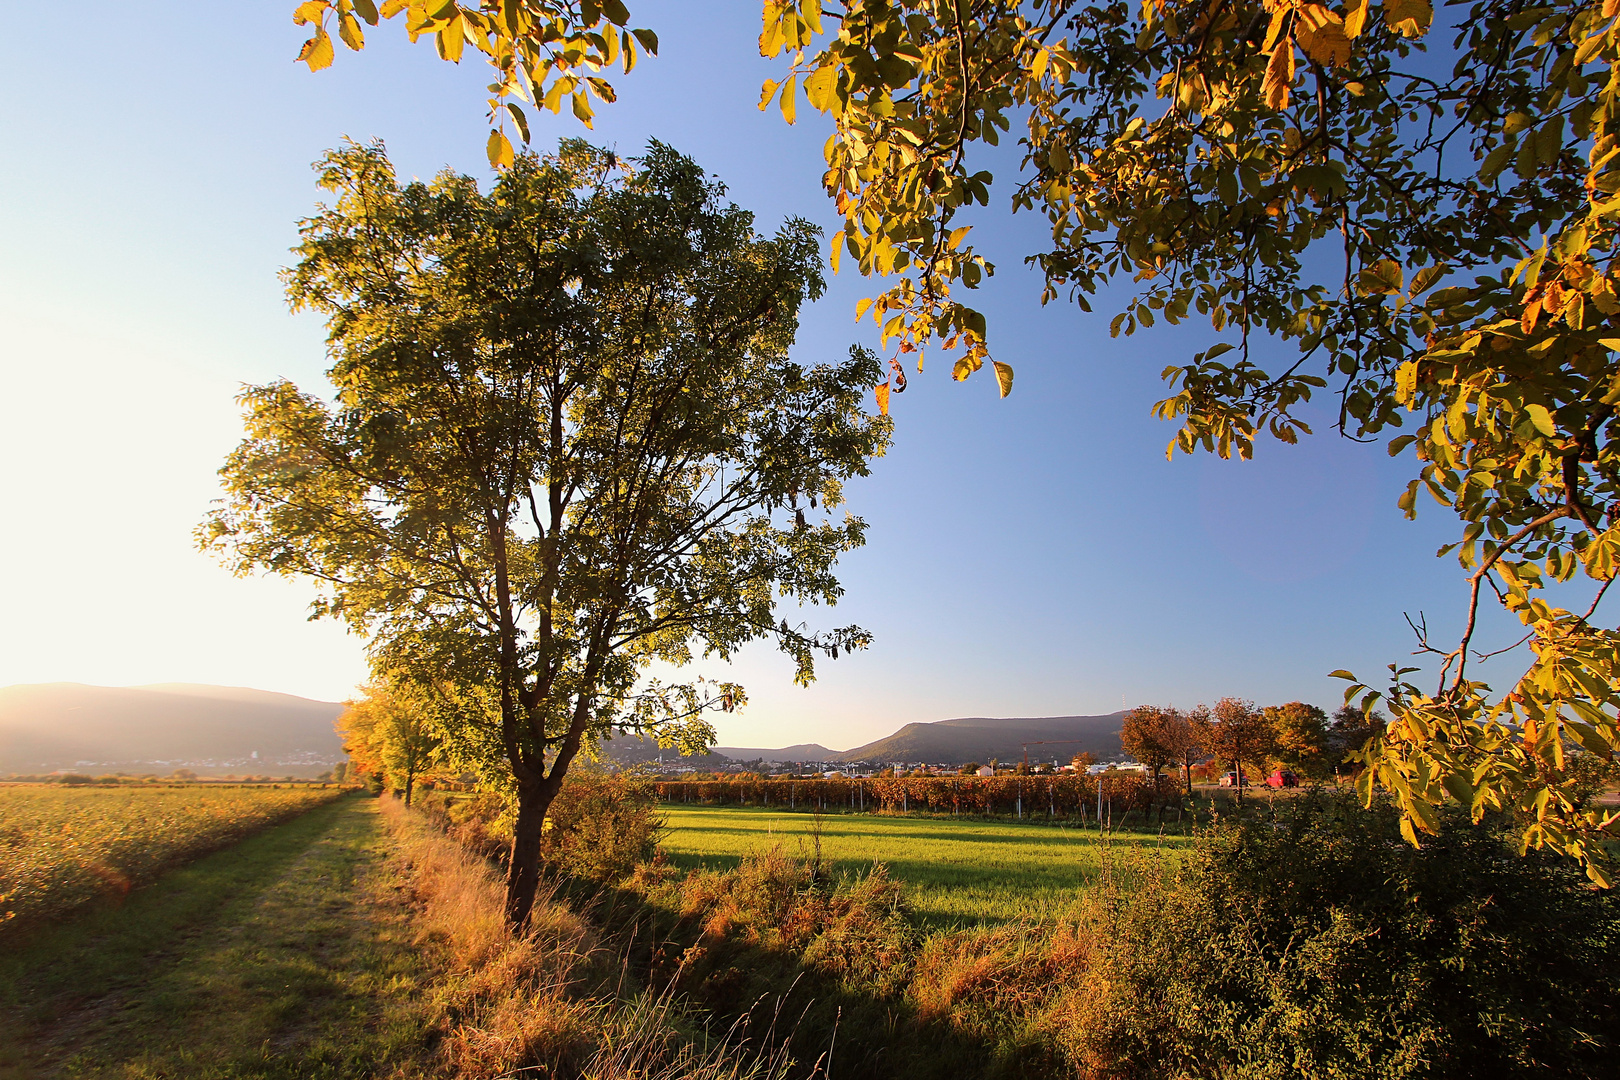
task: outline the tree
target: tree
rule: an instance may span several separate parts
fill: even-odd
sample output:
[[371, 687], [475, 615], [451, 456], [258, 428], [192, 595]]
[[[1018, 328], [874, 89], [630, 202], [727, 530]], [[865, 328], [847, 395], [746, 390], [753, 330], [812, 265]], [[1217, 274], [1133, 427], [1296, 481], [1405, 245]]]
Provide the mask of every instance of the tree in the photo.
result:
[[1189, 796], [1193, 791], [1191, 768], [1195, 757], [1203, 748], [1204, 735], [1208, 725], [1208, 708], [1200, 704], [1187, 715], [1175, 710], [1168, 710], [1160, 726], [1160, 739], [1171, 760], [1180, 764], [1183, 769], [1185, 789]]
[[1094, 753], [1087, 751], [1082, 751], [1075, 754], [1071, 759], [1071, 766], [1077, 771], [1083, 772], [1089, 769], [1089, 767], [1097, 763], [1097, 759]]
[[[1343, 673], [1366, 710], [1385, 699], [1394, 717], [1384, 738], [1366, 749], [1365, 798], [1376, 784], [1394, 793], [1408, 840], [1437, 827], [1441, 802], [1518, 812], [1527, 823], [1522, 839], [1577, 857], [1602, 884], [1620, 836], [1620, 813], [1582, 808], [1566, 757], [1577, 746], [1608, 760], [1620, 735], [1620, 636], [1581, 612], [1550, 601], [1544, 587], [1584, 575], [1602, 599], [1620, 547], [1620, 453], [1611, 387], [1620, 375], [1620, 276], [1615, 265], [1620, 36], [1610, 5], [1477, 0], [1455, 24], [1452, 69], [1422, 62], [1434, 10], [1428, 0], [1237, 2], [1060, 0], [1033, 6], [1006, 0], [767, 0], [759, 50], [793, 63], [761, 96], [793, 123], [799, 95], [835, 121], [824, 181], [846, 223], [831, 252], [894, 282], [856, 310], [919, 362], [930, 341], [960, 352], [952, 374], [962, 380], [991, 362], [1003, 396], [1012, 387], [1012, 367], [990, 358], [984, 317], [958, 299], [993, 271], [955, 215], [988, 201], [995, 178], [973, 153], [1022, 120], [1023, 170], [1011, 204], [1047, 217], [1052, 242], [1028, 257], [1045, 273], [1044, 301], [1068, 296], [1083, 307], [1121, 278], [1134, 283], [1110, 324], [1115, 334], [1206, 316], [1218, 340], [1164, 373], [1171, 390], [1155, 411], [1182, 424], [1170, 448], [1249, 456], [1263, 431], [1287, 443], [1310, 431], [1302, 410], [1332, 379], [1339, 432], [1412, 454], [1413, 477], [1400, 504], [1410, 516], [1424, 490], [1461, 519], [1455, 552], [1470, 585], [1460, 638], [1449, 648], [1420, 641], [1440, 666], [1434, 691], [1419, 689], [1399, 667], [1382, 693]], [[410, 8], [410, 33], [434, 33], [449, 60], [472, 38], [497, 68], [491, 118], [503, 127], [519, 69], [549, 77], [553, 56], [603, 59], [614, 34], [590, 36], [601, 22], [629, 19], [621, 4], [487, 3]], [[1525, 626], [1533, 658], [1506, 695], [1466, 676], [1481, 595], [1492, 595]], [[310, 0], [299, 18], [349, 10], [350, 0]], [[503, 160], [504, 134], [491, 131], [491, 160]], [[330, 62], [316, 35], [306, 58]], [[544, 100], [560, 108], [559, 78]]]
[[303, 224], [298, 263], [285, 277], [292, 302], [327, 316], [335, 405], [280, 383], [245, 390], [247, 436], [221, 470], [227, 495], [200, 536], [242, 572], [263, 569], [313, 579], [322, 589], [314, 614], [342, 618], [369, 636], [374, 663], [438, 687], [447, 751], [508, 790], [517, 805], [505, 911], [512, 926], [525, 926], [538, 880], [542, 820], [574, 760], [614, 728], [699, 752], [713, 739], [704, 714], [744, 703], [741, 686], [695, 680], [670, 686], [646, 675], [649, 664], [687, 665], [696, 650], [725, 659], [750, 640], [772, 639], [793, 661], [799, 683], [814, 679], [814, 657], [865, 646], [869, 636], [856, 626], [818, 633], [775, 616], [777, 599], [834, 604], [842, 592], [833, 572], [837, 556], [863, 542], [864, 522], [831, 513], [843, 503], [843, 484], [885, 448], [891, 422], [862, 412], [861, 397], [881, 370], [869, 352], [806, 367], [787, 358], [801, 303], [821, 293], [816, 229], [796, 219], [767, 239], [691, 161], [656, 143], [639, 162], [569, 141], [554, 156], [518, 158], [487, 194], [465, 175], [399, 185], [380, 144], [334, 150], [320, 163], [321, 181], [338, 199]]
[[441, 743], [430, 690], [401, 677], [384, 674], [363, 688], [361, 697], [351, 702], [336, 722], [351, 756], [366, 759], [388, 787], [403, 792], [406, 806], [411, 806], [416, 778], [439, 760]]
[[1332, 768], [1329, 752], [1327, 714], [1316, 706], [1297, 701], [1264, 709], [1265, 718], [1274, 733], [1275, 745], [1273, 753], [1278, 760], [1307, 778], [1321, 780], [1330, 775]]
[[1169, 730], [1173, 718], [1179, 719], [1180, 714], [1172, 708], [1142, 705], [1125, 712], [1120, 735], [1123, 750], [1138, 762], [1148, 768], [1153, 780], [1153, 790], [1157, 792], [1159, 777], [1164, 766], [1176, 760], [1177, 754]]
[[1236, 774], [1240, 800], [1244, 785], [1243, 765], [1247, 763], [1261, 767], [1275, 748], [1275, 736], [1265, 715], [1249, 701], [1234, 697], [1225, 697], [1218, 701], [1211, 712], [1209, 725], [1204, 735], [1204, 746], [1219, 758], [1231, 764]]
[[1383, 714], [1375, 711], [1369, 712], [1355, 705], [1347, 703], [1335, 711], [1327, 735], [1328, 756], [1335, 775], [1346, 762], [1354, 763], [1360, 760], [1370, 743], [1382, 737], [1387, 722]]

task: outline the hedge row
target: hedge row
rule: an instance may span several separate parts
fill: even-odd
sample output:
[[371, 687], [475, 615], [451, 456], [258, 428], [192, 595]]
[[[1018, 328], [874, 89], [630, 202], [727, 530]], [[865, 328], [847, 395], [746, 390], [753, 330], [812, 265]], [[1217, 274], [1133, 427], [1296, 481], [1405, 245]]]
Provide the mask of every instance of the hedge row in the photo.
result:
[[1156, 791], [1150, 777], [1138, 774], [1114, 776], [879, 777], [875, 778], [783, 779], [751, 777], [718, 780], [658, 781], [653, 785], [659, 800], [673, 803], [760, 806], [805, 809], [905, 812], [914, 810], [941, 813], [999, 813], [1063, 817], [1095, 815], [1100, 791], [1104, 812], [1141, 809], [1179, 797], [1180, 785], [1168, 775], [1161, 777]]

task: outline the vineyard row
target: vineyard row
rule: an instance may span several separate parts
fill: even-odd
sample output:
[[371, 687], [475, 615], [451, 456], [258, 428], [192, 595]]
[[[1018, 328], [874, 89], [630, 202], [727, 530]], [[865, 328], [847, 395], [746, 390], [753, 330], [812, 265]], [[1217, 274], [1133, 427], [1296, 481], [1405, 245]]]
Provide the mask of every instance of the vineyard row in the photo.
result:
[[726, 805], [857, 811], [1007, 814], [1067, 817], [1096, 813], [1100, 801], [1104, 810], [1142, 809], [1179, 798], [1180, 785], [1168, 776], [1161, 777], [1156, 788], [1149, 776], [1131, 774], [1114, 777], [1081, 776], [899, 777], [802, 779], [750, 778], [654, 782], [653, 787], [659, 800], [667, 803]]

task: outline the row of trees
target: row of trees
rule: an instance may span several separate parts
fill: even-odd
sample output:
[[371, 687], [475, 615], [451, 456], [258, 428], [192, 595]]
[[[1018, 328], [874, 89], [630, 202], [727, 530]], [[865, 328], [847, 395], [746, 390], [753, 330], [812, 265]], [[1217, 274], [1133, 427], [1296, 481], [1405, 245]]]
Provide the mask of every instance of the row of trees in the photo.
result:
[[1141, 705], [1126, 713], [1121, 733], [1123, 749], [1152, 772], [1155, 782], [1165, 767], [1180, 766], [1188, 791], [1192, 786], [1191, 767], [1206, 755], [1237, 770], [1241, 788], [1245, 765], [1262, 771], [1273, 762], [1287, 767], [1307, 779], [1320, 780], [1335, 776], [1348, 764], [1359, 771], [1359, 753], [1383, 732], [1384, 717], [1346, 704], [1331, 716], [1316, 706], [1299, 701], [1259, 709], [1249, 700], [1227, 696], [1211, 707], [1202, 704], [1185, 712], [1172, 707]]

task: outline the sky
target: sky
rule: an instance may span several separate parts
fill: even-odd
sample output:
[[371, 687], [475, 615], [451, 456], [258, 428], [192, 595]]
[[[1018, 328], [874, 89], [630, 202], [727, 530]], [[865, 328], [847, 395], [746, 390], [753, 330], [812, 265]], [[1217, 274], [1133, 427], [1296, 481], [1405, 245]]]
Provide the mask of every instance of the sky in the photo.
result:
[[[235, 578], [195, 546], [192, 532], [218, 494], [216, 469], [240, 436], [239, 388], [283, 377], [319, 391], [326, 363], [319, 317], [288, 313], [277, 274], [319, 194], [308, 164], [343, 138], [383, 138], [400, 175], [426, 177], [446, 167], [485, 178], [484, 68], [470, 50], [458, 68], [406, 40], [401, 19], [369, 32], [367, 48], [314, 75], [293, 61], [305, 33], [291, 23], [292, 2], [169, 4], [161, 21], [137, 6], [93, 0], [75, 7], [72, 62], [62, 49], [15, 49], [0, 72], [0, 328], [0, 684], [63, 681], [121, 685], [182, 681], [250, 686], [331, 700], [346, 698], [365, 676], [364, 643], [337, 624], [307, 621], [308, 583], [277, 578]], [[875, 635], [871, 649], [823, 664], [812, 688], [794, 687], [790, 663], [768, 647], [748, 648], [722, 675], [746, 684], [750, 707], [717, 723], [721, 744], [771, 747], [812, 740], [842, 750], [914, 722], [961, 716], [1093, 715], [1144, 702], [1187, 706], [1233, 694], [1265, 704], [1301, 699], [1332, 708], [1343, 698], [1337, 668], [1380, 684], [1387, 664], [1412, 662], [1413, 637], [1402, 615], [1425, 613], [1438, 641], [1460, 630], [1465, 585], [1456, 564], [1433, 555], [1456, 529], [1438, 505], [1408, 523], [1394, 505], [1414, 463], [1327, 435], [1292, 448], [1265, 441], [1253, 462], [1164, 456], [1173, 428], [1150, 417], [1162, 370], [1215, 340], [1207, 327], [1156, 328], [1125, 340], [1108, 337], [1109, 309], [1038, 304], [1040, 282], [1020, 261], [1041, 242], [1041, 221], [1008, 212], [1006, 183], [977, 215], [974, 239], [999, 268], [972, 301], [987, 314], [992, 354], [1016, 368], [1014, 394], [1000, 401], [987, 373], [958, 385], [938, 359], [893, 401], [895, 445], [850, 492], [850, 509], [870, 522], [868, 545], [840, 563], [847, 594], [837, 608], [789, 615], [822, 627], [856, 622]], [[839, 226], [819, 183], [827, 126], [802, 105], [796, 127], [756, 108], [760, 84], [781, 66], [757, 57], [758, 1], [634, 2], [635, 23], [658, 31], [661, 55], [614, 79], [620, 95], [588, 133], [574, 119], [543, 114], [533, 129], [538, 148], [580, 134], [630, 155], [654, 137], [697, 159], [767, 231], [791, 214]], [[842, 356], [852, 342], [877, 346], [873, 325], [853, 323], [854, 303], [873, 287], [847, 270], [805, 314], [795, 354], [805, 362]], [[1478, 639], [1488, 649], [1517, 636], [1493, 614]], [[995, 161], [1004, 182], [1017, 159]]]

